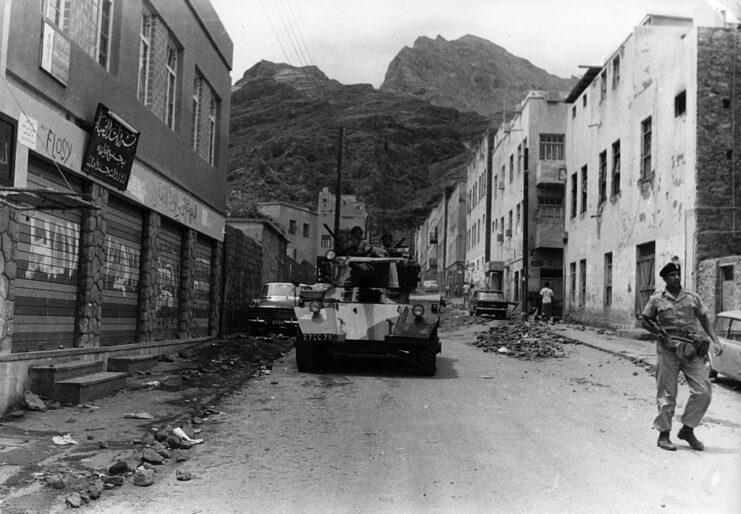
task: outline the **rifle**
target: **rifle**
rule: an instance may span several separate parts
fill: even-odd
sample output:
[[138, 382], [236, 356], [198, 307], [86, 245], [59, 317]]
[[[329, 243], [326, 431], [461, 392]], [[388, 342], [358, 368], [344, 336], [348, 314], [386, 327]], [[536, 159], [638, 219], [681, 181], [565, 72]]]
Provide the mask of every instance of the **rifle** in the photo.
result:
[[688, 332], [685, 336], [678, 335], [670, 336], [658, 319], [652, 319], [643, 317], [642, 321], [654, 330], [651, 331], [656, 334], [659, 341], [663, 342], [668, 346], [678, 352], [681, 350], [681, 344], [672, 344], [672, 338], [676, 341], [687, 343], [691, 345], [698, 357], [703, 358], [707, 355], [709, 348], [709, 342], [708, 338]]

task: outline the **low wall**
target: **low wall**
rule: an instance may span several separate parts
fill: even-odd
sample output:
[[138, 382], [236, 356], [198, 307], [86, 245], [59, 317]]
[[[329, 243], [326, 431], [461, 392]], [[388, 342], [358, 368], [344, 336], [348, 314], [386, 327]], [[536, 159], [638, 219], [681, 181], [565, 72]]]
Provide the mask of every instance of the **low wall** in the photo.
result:
[[75, 348], [35, 352], [29, 352], [10, 354], [0, 356], [0, 414], [4, 413], [21, 402], [25, 392], [29, 386], [29, 368], [41, 365], [59, 364], [72, 361], [84, 361], [89, 362], [103, 360], [106, 367], [108, 358], [114, 356], [163, 355], [215, 340], [209, 337], [184, 340], [176, 340], [93, 348]]

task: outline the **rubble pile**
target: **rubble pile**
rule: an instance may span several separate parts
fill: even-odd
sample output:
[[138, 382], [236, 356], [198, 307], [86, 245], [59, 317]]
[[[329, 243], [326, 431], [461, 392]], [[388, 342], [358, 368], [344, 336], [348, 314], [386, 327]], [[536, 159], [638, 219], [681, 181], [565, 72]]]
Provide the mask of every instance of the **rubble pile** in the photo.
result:
[[486, 352], [494, 352], [524, 360], [529, 360], [545, 358], [559, 358], [565, 355], [563, 344], [574, 343], [571, 340], [552, 333], [547, 324], [539, 322], [517, 321], [511, 321], [504, 325], [490, 327], [489, 332], [478, 335], [473, 345], [481, 348]]

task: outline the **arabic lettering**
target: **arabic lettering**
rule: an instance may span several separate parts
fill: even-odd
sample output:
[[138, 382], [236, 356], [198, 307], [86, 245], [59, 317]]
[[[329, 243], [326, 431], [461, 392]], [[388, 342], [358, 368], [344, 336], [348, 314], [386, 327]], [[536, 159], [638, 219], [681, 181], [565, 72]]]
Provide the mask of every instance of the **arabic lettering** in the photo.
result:
[[128, 148], [136, 145], [138, 138], [138, 134], [134, 134], [127, 130], [105, 113], [101, 112], [95, 129], [98, 136], [112, 142], [115, 146], [119, 147], [123, 146]]

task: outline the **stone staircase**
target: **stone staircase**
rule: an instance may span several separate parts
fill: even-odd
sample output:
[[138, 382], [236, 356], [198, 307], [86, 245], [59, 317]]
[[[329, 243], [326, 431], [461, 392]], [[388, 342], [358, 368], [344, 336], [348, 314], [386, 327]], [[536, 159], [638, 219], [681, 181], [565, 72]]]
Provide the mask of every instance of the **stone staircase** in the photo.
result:
[[34, 366], [29, 369], [30, 390], [41, 397], [65, 404], [82, 404], [125, 388], [127, 384], [127, 378], [138, 371], [142, 371], [155, 365], [158, 361], [158, 355], [110, 357], [108, 361], [107, 371], [103, 369], [104, 361], [75, 361], [46, 365]]

